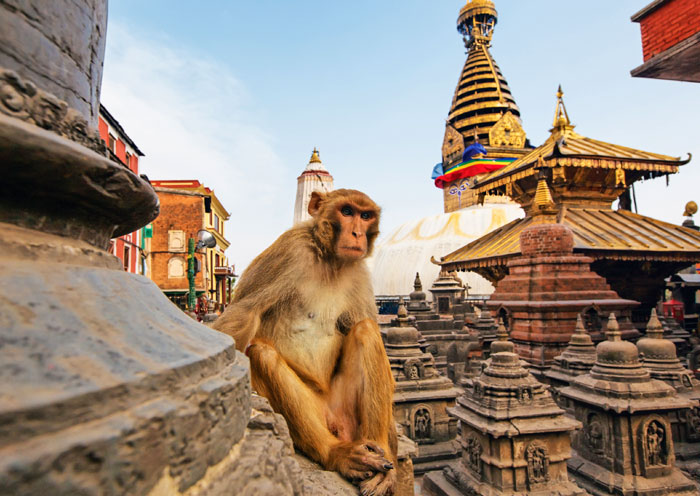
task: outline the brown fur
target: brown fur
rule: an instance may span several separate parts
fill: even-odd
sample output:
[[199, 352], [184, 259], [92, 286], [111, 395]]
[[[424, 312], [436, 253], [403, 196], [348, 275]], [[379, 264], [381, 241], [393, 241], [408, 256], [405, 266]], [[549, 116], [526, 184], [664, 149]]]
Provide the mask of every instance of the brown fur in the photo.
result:
[[246, 350], [250, 360], [253, 387], [270, 401], [275, 410], [285, 416], [296, 446], [328, 469], [337, 471], [360, 486], [362, 494], [379, 496], [393, 494], [396, 478], [396, 437], [392, 409], [394, 382], [376, 321], [376, 310], [369, 274], [363, 260], [372, 250], [378, 231], [380, 209], [370, 198], [358, 191], [340, 189], [325, 195], [314, 192], [308, 206], [312, 220], [294, 227], [283, 234], [254, 260], [239, 281], [232, 303], [214, 324], [215, 328], [233, 336], [238, 350]]

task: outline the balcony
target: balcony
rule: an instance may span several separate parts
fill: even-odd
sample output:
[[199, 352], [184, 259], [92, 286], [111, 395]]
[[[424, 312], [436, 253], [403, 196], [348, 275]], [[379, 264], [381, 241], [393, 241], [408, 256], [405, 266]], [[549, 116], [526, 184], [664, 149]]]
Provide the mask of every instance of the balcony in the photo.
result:
[[235, 275], [234, 272], [234, 267], [232, 266], [215, 266], [214, 269], [214, 275], [216, 276], [225, 277], [223, 276], [232, 277]]

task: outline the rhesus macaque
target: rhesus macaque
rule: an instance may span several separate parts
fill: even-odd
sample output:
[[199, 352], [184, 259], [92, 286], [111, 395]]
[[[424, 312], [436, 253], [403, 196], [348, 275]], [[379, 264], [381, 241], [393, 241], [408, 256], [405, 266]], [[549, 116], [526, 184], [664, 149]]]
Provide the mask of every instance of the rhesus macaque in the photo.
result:
[[250, 359], [252, 383], [257, 392], [269, 399], [273, 409], [286, 417], [295, 446], [330, 470], [335, 470], [358, 485], [363, 495], [393, 495], [396, 481], [397, 441], [392, 409], [394, 382], [377, 323], [373, 291], [364, 259], [371, 252], [378, 230], [380, 208], [368, 197], [359, 191], [340, 189], [327, 194], [313, 192], [307, 210], [313, 218], [288, 230], [254, 260], [241, 277], [232, 303], [214, 324], [214, 328], [234, 336], [238, 350], [245, 350]]

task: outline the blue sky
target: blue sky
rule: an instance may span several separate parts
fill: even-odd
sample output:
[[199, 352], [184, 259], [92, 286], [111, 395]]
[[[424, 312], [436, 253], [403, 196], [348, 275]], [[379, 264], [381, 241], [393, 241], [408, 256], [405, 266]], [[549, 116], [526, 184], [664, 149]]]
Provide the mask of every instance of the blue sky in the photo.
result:
[[[140, 167], [152, 179], [199, 179], [212, 188], [232, 214], [227, 226], [229, 260], [240, 269], [291, 224], [297, 176], [304, 168], [315, 145], [338, 186], [365, 190], [383, 207], [382, 231], [387, 233], [405, 221], [442, 212], [442, 194], [428, 179], [434, 163], [439, 162], [445, 119], [466, 54], [455, 22], [463, 1], [448, 0], [429, 2], [424, 0], [335, 2], [309, 1], [208, 2], [112, 0], [110, 6], [102, 100], [145, 154]], [[541, 144], [551, 127], [557, 84], [562, 84], [567, 109], [577, 131], [586, 136], [649, 151], [684, 157], [691, 151], [696, 158], [666, 184], [663, 179], [636, 185], [639, 213], [680, 224], [685, 202], [697, 200], [700, 102], [699, 84], [632, 78], [628, 72], [643, 62], [639, 26], [629, 19], [650, 0], [629, 0], [574, 2], [497, 0], [498, 20], [491, 49], [520, 108], [525, 129], [533, 145]]]

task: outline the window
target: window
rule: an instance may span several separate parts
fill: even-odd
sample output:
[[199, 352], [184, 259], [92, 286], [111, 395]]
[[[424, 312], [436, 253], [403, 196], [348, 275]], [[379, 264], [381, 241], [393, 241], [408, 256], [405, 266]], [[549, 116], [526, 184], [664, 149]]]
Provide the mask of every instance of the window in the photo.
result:
[[219, 229], [219, 219], [218, 215], [214, 214], [214, 228], [218, 233]]
[[125, 162], [126, 166], [130, 168], [131, 166], [131, 154], [128, 152], [126, 152], [126, 157]]
[[116, 138], [111, 134], [109, 134], [109, 140], [108, 147], [114, 154], [115, 152]]
[[185, 235], [184, 231], [178, 230], [169, 230], [168, 233], [168, 251], [175, 252], [186, 252]]
[[186, 273], [186, 269], [185, 258], [178, 256], [173, 256], [168, 262], [168, 278], [180, 278], [185, 277]]
[[124, 246], [123, 256], [123, 260], [124, 270], [128, 272], [129, 271], [130, 263], [130, 247], [127, 245]]

